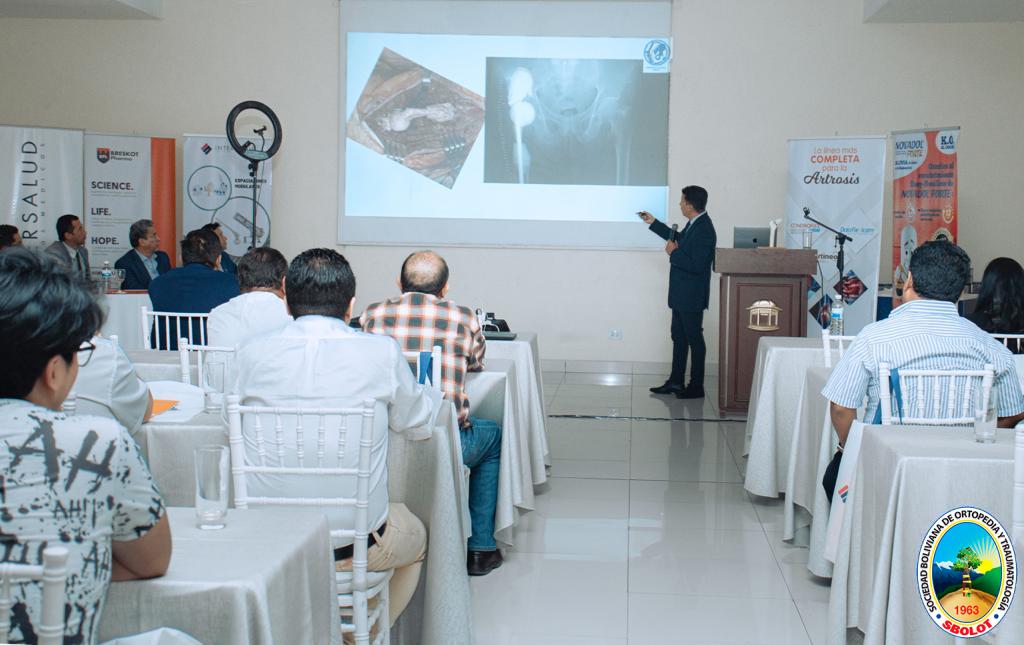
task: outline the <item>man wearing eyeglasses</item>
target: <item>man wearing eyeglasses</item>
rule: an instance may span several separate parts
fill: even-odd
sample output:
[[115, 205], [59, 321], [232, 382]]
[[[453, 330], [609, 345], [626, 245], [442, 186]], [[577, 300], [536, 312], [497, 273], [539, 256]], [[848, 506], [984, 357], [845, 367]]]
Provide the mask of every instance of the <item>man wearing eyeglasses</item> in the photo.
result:
[[[65, 605], [61, 613], [66, 641], [97, 642], [100, 621], [109, 581], [158, 577], [166, 572], [171, 554], [171, 535], [163, 501], [135, 442], [121, 425], [110, 419], [66, 414], [60, 410], [78, 375], [79, 361], [88, 363], [94, 347], [89, 340], [102, 323], [103, 312], [78, 278], [49, 258], [25, 249], [8, 249], [0, 254], [0, 405], [0, 452], [3, 456], [3, 507], [5, 511], [2, 526], [4, 547], [0, 562], [39, 563], [46, 546], [62, 546], [68, 551]], [[41, 619], [41, 582], [14, 585], [10, 641], [35, 642]]]

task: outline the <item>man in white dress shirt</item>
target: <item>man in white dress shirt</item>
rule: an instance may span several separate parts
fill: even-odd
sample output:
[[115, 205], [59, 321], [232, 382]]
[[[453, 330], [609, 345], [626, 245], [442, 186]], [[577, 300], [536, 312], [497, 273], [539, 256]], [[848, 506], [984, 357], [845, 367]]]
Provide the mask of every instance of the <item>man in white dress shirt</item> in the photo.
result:
[[281, 252], [269, 247], [260, 247], [249, 251], [237, 264], [237, 275], [241, 294], [216, 307], [211, 312], [208, 321], [208, 338], [210, 346], [223, 347], [236, 347], [252, 337], [281, 328], [292, 321], [285, 302], [285, 277], [288, 267], [287, 262]]
[[131, 361], [118, 343], [95, 335], [91, 341], [95, 348], [88, 363], [80, 368], [73, 388], [77, 405], [76, 414], [92, 415], [113, 418], [126, 428], [133, 437], [137, 434], [142, 424], [152, 417], [153, 400], [147, 385], [138, 375]]
[[[366, 398], [377, 400], [371, 462], [369, 513], [373, 530], [369, 539], [368, 565], [371, 570], [396, 569], [390, 583], [390, 619], [392, 624], [407, 604], [416, 587], [425, 552], [426, 534], [423, 524], [402, 504], [389, 504], [387, 486], [388, 429], [399, 432], [422, 427], [430, 422], [441, 396], [417, 384], [397, 342], [393, 338], [360, 332], [347, 325], [354, 299], [356, 280], [346, 259], [331, 249], [310, 249], [293, 259], [286, 275], [287, 305], [295, 320], [280, 329], [251, 339], [240, 346], [236, 359], [236, 373], [233, 390], [239, 394], [243, 405], [298, 407], [359, 407]], [[257, 496], [320, 497], [355, 496], [355, 477], [287, 478], [260, 479], [254, 476], [249, 481], [249, 494]], [[353, 528], [354, 508], [330, 508], [325, 513], [332, 529]], [[350, 567], [351, 544], [335, 544], [335, 560], [340, 571]], [[346, 446], [358, 445], [359, 424], [349, 424]], [[294, 465], [295, 440], [286, 441], [285, 464]], [[355, 467], [358, 450], [346, 450], [344, 467]], [[332, 426], [326, 436], [327, 445], [337, 444], [337, 428]], [[272, 449], [265, 458], [268, 465], [276, 465], [277, 455]], [[329, 455], [325, 467], [338, 467], [337, 460]], [[255, 453], [255, 447], [247, 435], [246, 449]], [[295, 433], [292, 426], [284, 431]]]

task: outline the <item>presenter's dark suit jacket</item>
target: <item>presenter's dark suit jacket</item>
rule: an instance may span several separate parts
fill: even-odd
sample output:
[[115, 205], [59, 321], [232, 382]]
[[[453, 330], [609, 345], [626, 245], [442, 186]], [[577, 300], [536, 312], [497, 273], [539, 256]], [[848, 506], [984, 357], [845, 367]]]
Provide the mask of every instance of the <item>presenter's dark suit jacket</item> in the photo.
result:
[[[671, 309], [683, 312], [699, 312], [708, 308], [709, 303], [711, 274], [717, 240], [715, 229], [709, 215], [705, 213], [694, 220], [677, 235], [678, 248], [670, 255], [670, 269], [668, 305]], [[650, 230], [664, 239], [668, 240], [673, 230], [659, 220], [656, 220], [649, 226]]]
[[[151, 281], [150, 275], [138, 253], [133, 248], [116, 261], [115, 268], [125, 270], [125, 278], [120, 289], [129, 290], [141, 290], [148, 289]], [[162, 275], [171, 269], [171, 264], [168, 256], [165, 252], [157, 250], [156, 257], [158, 275]]]
[[[213, 269], [201, 263], [191, 263], [182, 267], [173, 269], [153, 279], [149, 286], [149, 293], [154, 311], [185, 313], [208, 313], [214, 308], [240, 294], [239, 286], [235, 275]], [[153, 339], [158, 349], [177, 350], [177, 338], [165, 339], [164, 330], [160, 329], [159, 340], [154, 333]], [[198, 326], [194, 326], [192, 333], [193, 340], [197, 345], [200, 337]], [[187, 329], [187, 321], [181, 319], [179, 332]]]

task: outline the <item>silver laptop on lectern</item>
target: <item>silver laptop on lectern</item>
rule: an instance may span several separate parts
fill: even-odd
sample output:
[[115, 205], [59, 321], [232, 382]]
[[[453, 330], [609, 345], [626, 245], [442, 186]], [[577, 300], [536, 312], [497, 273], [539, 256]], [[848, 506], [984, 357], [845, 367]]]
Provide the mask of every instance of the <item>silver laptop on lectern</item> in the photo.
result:
[[770, 246], [770, 231], [769, 227], [734, 227], [734, 248], [741, 249], [747, 249], [765, 247]]

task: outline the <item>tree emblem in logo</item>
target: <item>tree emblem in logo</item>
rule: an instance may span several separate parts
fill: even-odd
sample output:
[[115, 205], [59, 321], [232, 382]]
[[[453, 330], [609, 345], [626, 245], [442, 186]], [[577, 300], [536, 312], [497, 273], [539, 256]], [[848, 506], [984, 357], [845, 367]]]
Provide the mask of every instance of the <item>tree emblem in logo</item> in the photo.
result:
[[96, 151], [97, 160], [101, 163], [107, 163], [110, 158], [110, 148], [98, 147]]

